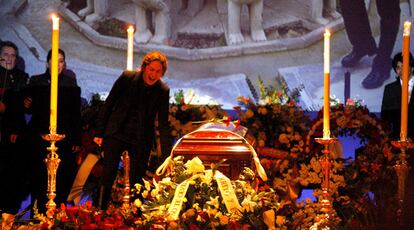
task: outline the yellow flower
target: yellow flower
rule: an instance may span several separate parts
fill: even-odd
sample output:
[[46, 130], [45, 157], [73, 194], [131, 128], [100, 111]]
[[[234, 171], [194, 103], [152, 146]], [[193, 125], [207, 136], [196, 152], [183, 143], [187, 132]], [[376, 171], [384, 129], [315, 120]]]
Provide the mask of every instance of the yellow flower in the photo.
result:
[[142, 194], [143, 198], [147, 198], [149, 193], [148, 189], [147, 191], [146, 189], [145, 192], [144, 190]]
[[135, 199], [134, 204], [137, 208], [140, 208], [142, 205], [142, 203], [140, 199]]
[[143, 178], [145, 188], [146, 190], [150, 190], [151, 189], [151, 185], [150, 182], [144, 179]]
[[157, 196], [159, 191], [157, 190], [159, 189], [153, 189], [151, 192], [151, 197], [156, 197]]
[[195, 174], [204, 172], [205, 168], [201, 160], [197, 157], [195, 157], [191, 160], [187, 161], [187, 163], [185, 165], [186, 169], [187, 167], [187, 172], [194, 175]]
[[137, 190], [137, 194], [138, 193], [141, 191], [142, 187], [142, 185], [138, 183], [137, 183], [134, 185], [136, 190]]

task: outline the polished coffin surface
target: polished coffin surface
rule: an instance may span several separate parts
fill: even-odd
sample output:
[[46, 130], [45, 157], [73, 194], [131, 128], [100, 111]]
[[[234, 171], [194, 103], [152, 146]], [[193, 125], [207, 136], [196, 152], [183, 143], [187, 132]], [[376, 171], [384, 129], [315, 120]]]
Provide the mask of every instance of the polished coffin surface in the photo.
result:
[[253, 167], [252, 160], [251, 146], [249, 144], [243, 137], [235, 132], [241, 131], [236, 128], [227, 126], [224, 124], [210, 123], [202, 126], [201, 128], [186, 135], [177, 142], [172, 152], [172, 156], [184, 156], [185, 160], [190, 160], [194, 157], [198, 157], [208, 169], [212, 163], [218, 163], [221, 159], [226, 159], [226, 161], [220, 165], [219, 170], [224, 174], [234, 180], [238, 178], [244, 167]]

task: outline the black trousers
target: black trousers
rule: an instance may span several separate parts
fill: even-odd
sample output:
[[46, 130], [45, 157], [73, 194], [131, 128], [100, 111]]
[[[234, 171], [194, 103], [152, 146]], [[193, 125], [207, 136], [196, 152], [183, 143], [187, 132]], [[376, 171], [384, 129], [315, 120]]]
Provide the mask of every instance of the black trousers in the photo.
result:
[[25, 198], [28, 194], [28, 186], [27, 181], [25, 177], [26, 174], [27, 162], [22, 142], [20, 142], [18, 137], [17, 143], [13, 144], [9, 142], [0, 142], [0, 179], [1, 183], [0, 188], [0, 212], [4, 212], [14, 214], [18, 212], [21, 203]]
[[[341, 9], [348, 38], [354, 50], [364, 52], [373, 50], [377, 47], [370, 27], [369, 20], [364, 0], [340, 0]], [[377, 55], [374, 60], [373, 69], [378, 68], [386, 68], [390, 69], [391, 65], [390, 59], [398, 32], [400, 19], [400, 13], [399, 0], [376, 0], [378, 14], [380, 18], [380, 39], [379, 41]]]
[[137, 183], [143, 183], [142, 179], [145, 175], [145, 171], [146, 172], [151, 148], [148, 146], [152, 145], [145, 145], [145, 147], [139, 146], [134, 145], [112, 137], [108, 137], [104, 139], [103, 149], [104, 153], [103, 164], [103, 176], [101, 181], [101, 185], [103, 186], [100, 196], [101, 196], [101, 208], [106, 210], [110, 197], [111, 189], [114, 182], [116, 178], [118, 167], [123, 152], [128, 151], [130, 159], [130, 182], [131, 186]]

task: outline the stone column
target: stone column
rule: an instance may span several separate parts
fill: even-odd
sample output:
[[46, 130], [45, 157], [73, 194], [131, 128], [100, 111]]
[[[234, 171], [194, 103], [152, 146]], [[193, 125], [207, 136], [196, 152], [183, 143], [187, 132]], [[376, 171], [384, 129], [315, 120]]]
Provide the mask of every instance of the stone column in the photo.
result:
[[94, 26], [102, 20], [109, 16], [109, 0], [94, 0], [94, 13], [87, 16], [86, 15], [85, 22], [88, 24], [92, 26]]

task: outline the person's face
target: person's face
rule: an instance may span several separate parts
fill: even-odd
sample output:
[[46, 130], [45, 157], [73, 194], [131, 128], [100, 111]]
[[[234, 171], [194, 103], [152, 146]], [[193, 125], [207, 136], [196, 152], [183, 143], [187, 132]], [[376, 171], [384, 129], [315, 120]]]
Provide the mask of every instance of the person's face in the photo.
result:
[[1, 60], [0, 61], [0, 65], [4, 68], [8, 70], [10, 70], [14, 68], [16, 64], [16, 60], [17, 56], [16, 51], [13, 47], [4, 46], [1, 51], [0, 56]]
[[[402, 62], [398, 61], [400, 62], [397, 62], [396, 70], [395, 71], [398, 76], [398, 78], [399, 76], [401, 80], [403, 76], [402, 71], [403, 73], [402, 69], [403, 70], [402, 66], [403, 66]], [[410, 79], [412, 75], [410, 73], [409, 77]], [[411, 72], [414, 70], [412, 69], [414, 68], [410, 67], [411, 68]]]
[[146, 66], [143, 73], [143, 79], [145, 84], [149, 86], [151, 86], [155, 84], [163, 75], [163, 68], [162, 64], [158, 61], [153, 61]]
[[[63, 55], [59, 53], [58, 56], [58, 74], [61, 74], [62, 72], [65, 68], [65, 59]], [[48, 67], [50, 71], [51, 65], [51, 58], [48, 63]]]

